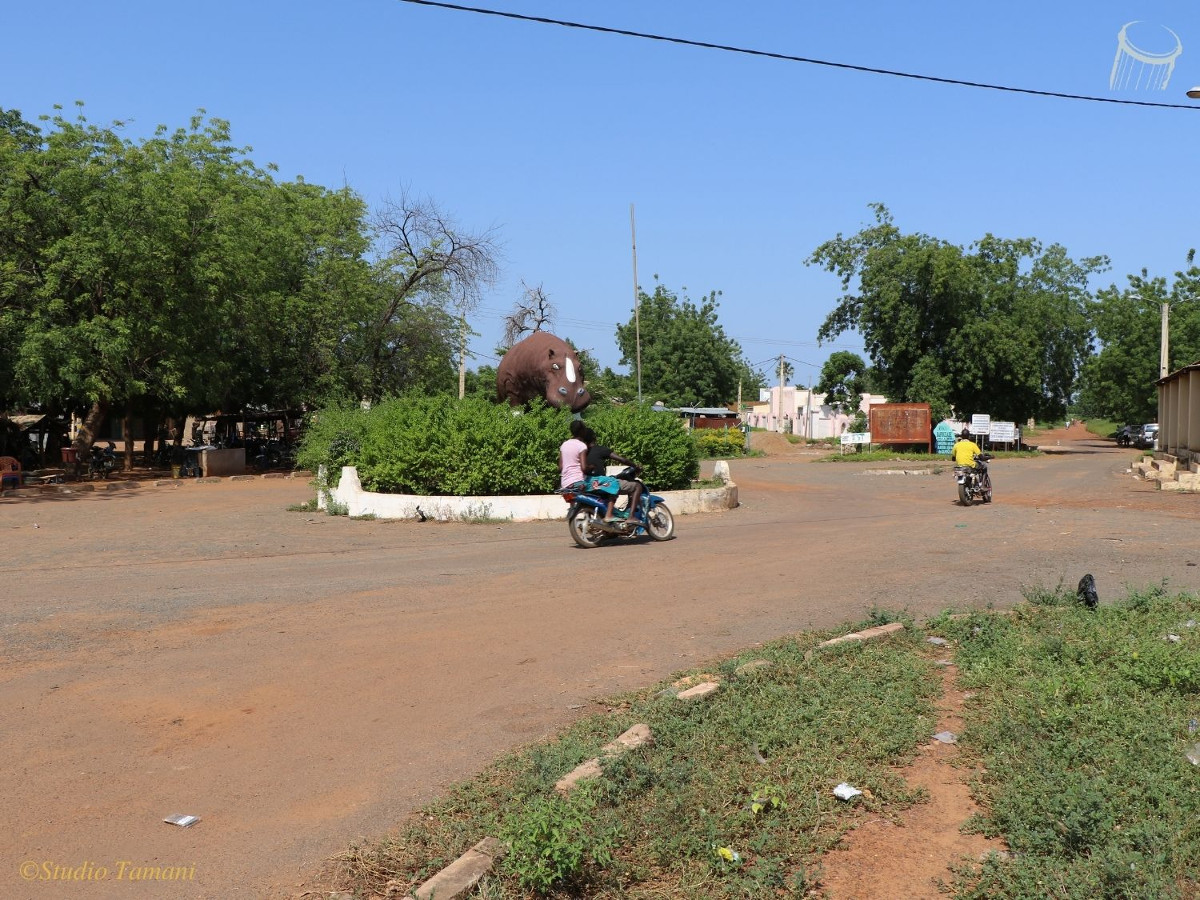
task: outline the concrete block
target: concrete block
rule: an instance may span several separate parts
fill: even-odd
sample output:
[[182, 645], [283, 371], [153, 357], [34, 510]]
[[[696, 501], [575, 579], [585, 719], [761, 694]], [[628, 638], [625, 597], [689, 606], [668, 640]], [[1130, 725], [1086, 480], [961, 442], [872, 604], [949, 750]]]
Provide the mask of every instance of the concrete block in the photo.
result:
[[245, 448], [223, 448], [225, 449], [202, 450], [199, 454], [199, 461], [201, 470], [205, 476], [226, 476], [245, 473], [246, 466], [245, 457]]
[[240, 475], [232, 475], [229, 479], [231, 482], [256, 480], [257, 476], [249, 474], [242, 474]]
[[1159, 489], [1163, 491], [1168, 491], [1179, 492], [1183, 491], [1183, 486], [1178, 481], [1170, 480], [1161, 480], [1159, 483]]
[[599, 777], [602, 773], [601, 759], [618, 756], [629, 750], [652, 744], [653, 737], [648, 725], [640, 723], [633, 726], [601, 749], [601, 756], [585, 761], [556, 782], [555, 789], [561, 793], [568, 793], [582, 781], [591, 778]]
[[693, 700], [705, 697], [715, 692], [719, 689], [720, 685], [715, 682], [703, 682], [677, 694], [677, 698], [681, 700]]
[[197, 483], [211, 484], [214, 483], [221, 483], [224, 479], [220, 477], [201, 477], [194, 479]]
[[452, 863], [416, 889], [414, 896], [420, 900], [449, 900], [463, 896], [472, 890], [479, 881], [508, 850], [507, 846], [498, 839], [489, 837], [482, 840]]
[[904, 630], [904, 623], [891, 623], [886, 625], [878, 626], [825, 641], [817, 646], [824, 647], [850, 642], [858, 642], [883, 638]]

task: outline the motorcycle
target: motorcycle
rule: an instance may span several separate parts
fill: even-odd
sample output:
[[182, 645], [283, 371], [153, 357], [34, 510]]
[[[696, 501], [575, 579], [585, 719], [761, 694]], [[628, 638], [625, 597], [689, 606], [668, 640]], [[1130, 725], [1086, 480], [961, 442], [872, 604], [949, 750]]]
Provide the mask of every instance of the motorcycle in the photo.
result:
[[89, 460], [89, 477], [107, 479], [108, 475], [114, 470], [116, 463], [114, 449], [115, 445], [110, 440], [104, 448], [94, 444], [90, 447]]
[[615, 519], [610, 523], [603, 522], [610, 496], [586, 489], [587, 481], [558, 491], [570, 506], [567, 516], [568, 529], [574, 541], [582, 548], [594, 548], [609, 539], [647, 534], [655, 541], [668, 541], [674, 533], [674, 517], [661, 496], [651, 494], [637, 477], [642, 470], [638, 467], [630, 466], [618, 473], [617, 478], [623, 480], [638, 480], [642, 487], [638, 506], [624, 517]]
[[992, 486], [988, 469], [987, 462], [994, 458], [991, 453], [974, 454], [975, 466], [956, 466], [954, 470], [958, 490], [959, 502], [965, 506], [969, 506], [976, 500], [986, 503], [990, 503], [992, 499]]

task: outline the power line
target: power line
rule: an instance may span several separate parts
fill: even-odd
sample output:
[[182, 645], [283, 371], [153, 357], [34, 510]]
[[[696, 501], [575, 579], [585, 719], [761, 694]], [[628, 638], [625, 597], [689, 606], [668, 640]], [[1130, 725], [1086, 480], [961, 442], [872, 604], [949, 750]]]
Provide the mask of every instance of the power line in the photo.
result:
[[1133, 106], [1200, 111], [1200, 106], [1193, 105], [1129, 100], [1008, 86], [906, 72], [740, 47], [563, 20], [441, 2], [437, 0], [399, 0], [407, 3], [571, 28], [753, 56], [929, 82], [1051, 98]]

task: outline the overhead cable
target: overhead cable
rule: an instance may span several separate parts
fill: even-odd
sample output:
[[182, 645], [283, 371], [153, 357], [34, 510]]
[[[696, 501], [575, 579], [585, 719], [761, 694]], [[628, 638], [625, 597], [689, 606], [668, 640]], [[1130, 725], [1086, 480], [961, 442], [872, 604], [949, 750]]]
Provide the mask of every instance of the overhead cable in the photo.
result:
[[1075, 94], [1002, 85], [913, 73], [753, 49], [557, 19], [442, 2], [438, 0], [399, 0], [406, 3], [597, 32], [733, 53], [914, 80], [1050, 98], [1084, 101], [1131, 106], [1200, 111], [1200, 105], [1196, 105], [1143, 101]]

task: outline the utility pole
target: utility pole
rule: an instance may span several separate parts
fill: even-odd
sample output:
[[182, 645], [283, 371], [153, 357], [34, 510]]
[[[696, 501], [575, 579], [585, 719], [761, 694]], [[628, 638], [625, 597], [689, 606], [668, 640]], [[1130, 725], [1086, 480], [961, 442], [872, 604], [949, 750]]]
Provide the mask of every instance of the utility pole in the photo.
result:
[[458, 397], [461, 401], [465, 395], [465, 367], [466, 345], [466, 336], [467, 330], [464, 310], [461, 314], [460, 325], [460, 352], [459, 375]]
[[1161, 333], [1160, 356], [1160, 378], [1166, 378], [1169, 366], [1168, 359], [1168, 344], [1169, 302], [1164, 300], [1161, 305]]
[[784, 387], [784, 355], [780, 353], [779, 360], [779, 388], [777, 408], [778, 417], [777, 422], [778, 432], [783, 433], [783, 409]]
[[634, 206], [632, 202], [630, 206], [633, 273], [633, 278], [635, 325], [636, 363], [638, 395], [638, 401], [642, 403], [642, 382], [640, 340], [640, 296], [638, 286], [636, 244], [636, 232]]

